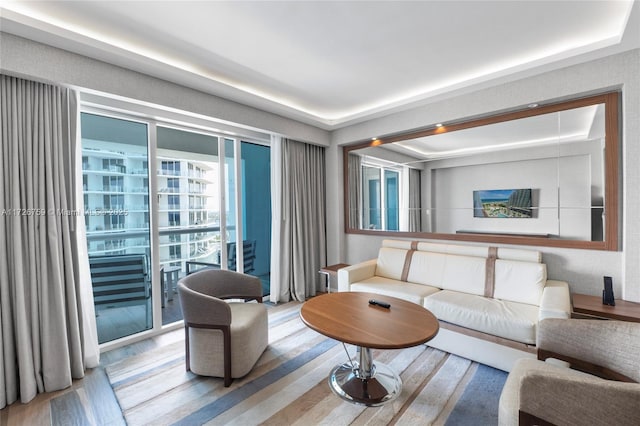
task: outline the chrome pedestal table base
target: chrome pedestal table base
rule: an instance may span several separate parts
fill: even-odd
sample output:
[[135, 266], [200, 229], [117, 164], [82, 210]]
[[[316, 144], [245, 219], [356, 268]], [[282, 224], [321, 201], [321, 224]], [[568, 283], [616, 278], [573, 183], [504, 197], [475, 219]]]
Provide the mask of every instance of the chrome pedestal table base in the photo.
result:
[[348, 362], [337, 366], [332, 370], [329, 376], [329, 384], [332, 391], [341, 398], [347, 401], [368, 406], [379, 406], [396, 398], [401, 393], [402, 383], [400, 377], [385, 364], [373, 362], [370, 348], [360, 347], [359, 361], [355, 363]]

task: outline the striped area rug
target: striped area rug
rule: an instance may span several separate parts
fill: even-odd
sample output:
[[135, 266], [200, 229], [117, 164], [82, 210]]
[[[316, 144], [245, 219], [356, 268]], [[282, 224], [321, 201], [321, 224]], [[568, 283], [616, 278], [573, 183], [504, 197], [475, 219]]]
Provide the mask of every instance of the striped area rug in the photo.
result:
[[[328, 373], [333, 366], [346, 361], [346, 355], [342, 344], [327, 338], [306, 327], [299, 318], [300, 303], [293, 302], [269, 308], [269, 346], [250, 374], [234, 381], [228, 389], [223, 386], [222, 379], [203, 377], [185, 371], [183, 329], [166, 335], [159, 347], [112, 364], [105, 368], [128, 425], [317, 425], [387, 425], [497, 424], [498, 398], [506, 377], [505, 373], [423, 345], [402, 350], [374, 351], [374, 359], [387, 364], [401, 375], [403, 383], [402, 393], [397, 399], [380, 407], [366, 407], [345, 402], [332, 393], [327, 382]], [[348, 347], [351, 357], [355, 357], [355, 348]]]

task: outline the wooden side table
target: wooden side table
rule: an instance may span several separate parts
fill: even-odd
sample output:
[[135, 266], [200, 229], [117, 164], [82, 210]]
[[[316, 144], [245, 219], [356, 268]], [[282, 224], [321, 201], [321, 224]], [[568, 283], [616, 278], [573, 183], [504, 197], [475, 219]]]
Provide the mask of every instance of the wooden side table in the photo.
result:
[[603, 319], [610, 319], [635, 322], [640, 322], [640, 303], [631, 302], [615, 299], [616, 306], [603, 305], [601, 296], [594, 296], [572, 293], [572, 318]]
[[319, 273], [326, 275], [327, 279], [326, 283], [327, 291], [330, 294], [331, 285], [331, 281], [330, 283], [331, 277], [337, 276], [337, 270], [350, 266], [349, 264], [341, 263], [330, 265], [320, 268]]

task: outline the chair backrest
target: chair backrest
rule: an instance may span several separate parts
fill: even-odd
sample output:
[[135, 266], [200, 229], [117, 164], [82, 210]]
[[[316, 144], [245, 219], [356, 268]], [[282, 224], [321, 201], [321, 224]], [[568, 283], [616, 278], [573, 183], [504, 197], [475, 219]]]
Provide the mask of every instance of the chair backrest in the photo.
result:
[[134, 304], [150, 297], [149, 284], [147, 278], [146, 254], [129, 254], [127, 255], [90, 256], [89, 260], [93, 290], [94, 304]]
[[[255, 254], [256, 240], [245, 240], [243, 243], [243, 262], [244, 268], [243, 273], [248, 274], [255, 270], [254, 263], [256, 256]], [[197, 271], [204, 269], [220, 269], [220, 263], [219, 252], [218, 254], [217, 263], [213, 263], [193, 261], [186, 261], [186, 275], [189, 275]], [[227, 246], [228, 262], [227, 260], [228, 270], [235, 271], [237, 263], [237, 246], [235, 242], [228, 242]]]
[[222, 299], [229, 298], [262, 298], [262, 290], [260, 280], [256, 277], [232, 271], [208, 268], [191, 274], [180, 279], [178, 287], [183, 286], [192, 291]]
[[[256, 244], [256, 240], [243, 240], [243, 257], [244, 273], [250, 273], [254, 271], [255, 252]], [[227, 244], [228, 262], [228, 266], [229, 270], [235, 271], [237, 262], [237, 247], [235, 242], [231, 242]]]

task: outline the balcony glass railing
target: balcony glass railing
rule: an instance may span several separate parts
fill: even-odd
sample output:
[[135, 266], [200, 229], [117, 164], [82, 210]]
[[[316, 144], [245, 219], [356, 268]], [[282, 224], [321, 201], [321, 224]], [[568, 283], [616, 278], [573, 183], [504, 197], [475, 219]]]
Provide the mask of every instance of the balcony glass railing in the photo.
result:
[[162, 176], [174, 176], [178, 177], [185, 176], [181, 171], [177, 170], [163, 169], [159, 169], [157, 173]]
[[130, 170], [130, 174], [135, 175], [148, 175], [148, 169], [144, 169], [136, 169]]
[[126, 173], [126, 166], [122, 165], [112, 165], [104, 167], [103, 166], [102, 170], [105, 171], [120, 173]]
[[108, 192], [124, 192], [124, 187], [119, 185], [104, 185], [103, 187], [103, 191]]

